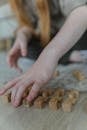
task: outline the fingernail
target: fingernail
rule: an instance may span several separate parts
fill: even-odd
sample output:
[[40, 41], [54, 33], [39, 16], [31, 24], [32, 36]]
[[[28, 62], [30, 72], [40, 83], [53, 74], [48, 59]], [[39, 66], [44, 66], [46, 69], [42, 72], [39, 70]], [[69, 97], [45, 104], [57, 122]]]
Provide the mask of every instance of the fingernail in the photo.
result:
[[15, 99], [14, 104], [16, 107], [19, 105], [19, 102], [16, 100]]
[[23, 56], [26, 56], [27, 54], [25, 50], [23, 53]]
[[32, 97], [29, 96], [27, 99], [30, 103], [32, 101]]

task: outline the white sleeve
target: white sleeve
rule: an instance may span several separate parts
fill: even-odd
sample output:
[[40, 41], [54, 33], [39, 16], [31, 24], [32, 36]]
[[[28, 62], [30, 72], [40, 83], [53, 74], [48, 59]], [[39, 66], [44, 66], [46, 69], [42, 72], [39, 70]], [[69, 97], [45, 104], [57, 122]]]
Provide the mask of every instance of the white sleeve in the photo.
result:
[[81, 6], [83, 6], [87, 4], [87, 0], [59, 0], [60, 9], [62, 14], [67, 17], [73, 10]]

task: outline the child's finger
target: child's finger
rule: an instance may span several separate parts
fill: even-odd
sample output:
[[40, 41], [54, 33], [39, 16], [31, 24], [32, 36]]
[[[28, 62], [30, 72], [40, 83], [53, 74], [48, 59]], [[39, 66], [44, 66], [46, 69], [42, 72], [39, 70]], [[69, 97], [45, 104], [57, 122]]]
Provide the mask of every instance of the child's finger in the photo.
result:
[[19, 73], [22, 73], [22, 69], [18, 66], [18, 63], [17, 63], [20, 56], [20, 52], [18, 52], [18, 53], [11, 57], [8, 57], [7, 61], [10, 66], [15, 68], [18, 72], [19, 70]]
[[14, 45], [10, 51], [8, 55], [10, 57], [11, 57], [18, 52], [18, 47], [15, 43]]
[[27, 54], [27, 44], [25, 43], [26, 44], [22, 43], [20, 44], [21, 46], [21, 54], [22, 56], [26, 56]]
[[13, 56], [9, 56], [8, 54], [7, 61], [8, 65], [11, 67], [13, 67]]
[[33, 101], [35, 97], [37, 97], [38, 94], [41, 86], [39, 84], [35, 83], [32, 88], [27, 98], [27, 99], [29, 102]]
[[[30, 82], [28, 79], [28, 82], [25, 82], [23, 81], [17, 84], [15, 87], [18, 88], [15, 96], [15, 100], [14, 103], [16, 107], [19, 105], [23, 96], [23, 94], [28, 87], [28, 85], [29, 87], [32, 83], [31, 79]], [[24, 82], [24, 83], [23, 84], [23, 82]]]
[[2, 95], [9, 89], [13, 87], [14, 87], [14, 86], [19, 80], [19, 78], [16, 79], [9, 82], [1, 89], [0, 90], [0, 95]]
[[20, 51], [18, 48], [17, 44], [14, 44], [14, 45], [8, 54], [7, 61], [7, 62], [12, 68], [13, 65], [13, 61], [15, 60], [12, 60], [16, 57], [14, 56], [17, 55], [18, 51]]
[[18, 88], [14, 87], [12, 90], [11, 95], [11, 101], [14, 107], [16, 105], [14, 104], [15, 98]]
[[20, 73], [24, 72], [23, 71], [18, 65], [17, 62], [16, 64], [15, 62], [13, 67]]

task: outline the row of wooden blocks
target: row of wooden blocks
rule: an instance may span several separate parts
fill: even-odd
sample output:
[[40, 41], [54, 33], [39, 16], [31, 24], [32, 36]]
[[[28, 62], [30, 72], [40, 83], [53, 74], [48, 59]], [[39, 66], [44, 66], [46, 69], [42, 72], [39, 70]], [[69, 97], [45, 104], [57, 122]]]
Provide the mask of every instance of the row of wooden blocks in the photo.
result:
[[[72, 72], [72, 76], [79, 81], [81, 81], [87, 78], [83, 72], [79, 70], [73, 70]], [[59, 71], [55, 71], [55, 72], [53, 76], [55, 78], [59, 76], [60, 75]]]
[[[48, 105], [50, 109], [54, 110], [58, 110], [59, 108], [63, 108], [61, 109], [65, 112], [70, 112], [72, 111], [74, 106], [77, 102], [79, 98], [79, 91], [72, 89], [74, 90], [66, 90], [66, 91], [62, 88], [47, 88], [41, 89], [37, 97], [33, 102], [29, 103], [26, 99], [26, 98], [29, 93], [31, 89], [31, 87], [29, 87], [24, 93], [22, 100], [22, 102], [21, 102], [25, 107], [29, 107], [34, 106], [36, 108], [42, 109], [43, 108], [47, 105]], [[86, 77], [80, 70], [76, 70], [72, 71], [72, 73], [73, 77], [79, 81], [81, 81], [87, 78]], [[7, 93], [7, 94], [3, 96], [3, 100], [6, 104], [7, 103], [11, 102], [11, 93]], [[53, 76], [53, 78], [55, 78], [59, 76], [61, 74], [57, 71], [56, 70]]]
[[6, 51], [10, 50], [13, 42], [13, 39], [11, 38], [7, 39], [0, 40], [0, 51]]
[[[79, 92], [76, 90], [68, 90], [66, 91], [62, 88], [54, 88], [56, 89], [50, 88], [43, 88], [45, 89], [41, 89], [37, 97], [33, 102], [29, 103], [26, 99], [26, 98], [29, 93], [30, 89], [26, 90], [26, 91], [23, 96], [22, 101], [22, 105], [26, 107], [29, 107], [34, 106], [36, 108], [41, 109], [48, 105], [50, 109], [55, 110], [59, 110], [57, 109], [63, 108], [61, 109], [65, 112], [70, 112], [72, 111], [74, 106], [77, 102], [79, 98]], [[9, 93], [3, 96], [3, 98], [4, 102], [7, 103], [11, 102], [11, 93]]]
[[[81, 81], [85, 79], [86, 79], [86, 77], [84, 73], [82, 71], [78, 70], [73, 70], [72, 72], [72, 76], [79, 81]], [[60, 76], [60, 72], [56, 70], [53, 75], [54, 80], [55, 78]]]

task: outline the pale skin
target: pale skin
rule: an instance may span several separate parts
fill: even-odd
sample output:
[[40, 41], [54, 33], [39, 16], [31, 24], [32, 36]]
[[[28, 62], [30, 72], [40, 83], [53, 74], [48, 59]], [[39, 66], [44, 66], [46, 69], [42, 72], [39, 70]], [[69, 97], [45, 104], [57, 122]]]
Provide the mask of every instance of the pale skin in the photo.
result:
[[[37, 96], [40, 89], [42, 87], [50, 80], [58, 64], [59, 59], [77, 42], [86, 30], [87, 28], [87, 8], [85, 5], [74, 10], [69, 16], [65, 22], [65, 23], [61, 29], [55, 37], [45, 48], [37, 60], [33, 65], [26, 73], [15, 79], [14, 79], [6, 84], [0, 91], [0, 95], [2, 95], [8, 90], [11, 88], [12, 88], [12, 93], [11, 100], [14, 107], [17, 107], [20, 103], [22, 96], [25, 90], [31, 85], [32, 85], [32, 89], [31, 89], [30, 93], [26, 99], [30, 102], [31, 101]], [[9, 65], [18, 69], [19, 70], [20, 70], [17, 64], [18, 58], [19, 60], [20, 55], [25, 56], [26, 56], [27, 52], [27, 42], [28, 38], [24, 35], [23, 29], [18, 35], [17, 39], [13, 47], [8, 56], [8, 61]], [[25, 29], [28, 33], [30, 31], [24, 28], [24, 29], [25, 32]], [[15, 56], [15, 58], [12, 57]], [[22, 35], [23, 37], [20, 36]]]

